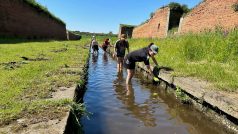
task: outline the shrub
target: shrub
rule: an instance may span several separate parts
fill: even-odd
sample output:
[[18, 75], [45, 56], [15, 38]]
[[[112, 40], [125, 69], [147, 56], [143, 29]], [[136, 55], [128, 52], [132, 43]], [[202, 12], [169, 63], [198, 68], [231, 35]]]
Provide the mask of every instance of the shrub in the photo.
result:
[[235, 12], [237, 12], [238, 10], [238, 3], [237, 3], [232, 6]]
[[171, 10], [180, 11], [182, 13], [186, 13], [190, 11], [190, 9], [186, 6], [188, 5], [179, 5], [181, 4], [174, 2], [173, 2], [169, 3], [168, 7], [169, 6]]

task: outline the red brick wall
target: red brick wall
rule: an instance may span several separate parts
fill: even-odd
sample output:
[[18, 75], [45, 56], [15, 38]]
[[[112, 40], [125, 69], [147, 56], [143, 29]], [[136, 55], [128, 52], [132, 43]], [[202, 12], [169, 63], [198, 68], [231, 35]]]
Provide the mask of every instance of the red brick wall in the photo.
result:
[[[135, 38], [154, 38], [156, 37], [163, 38], [167, 36], [169, 17], [170, 10], [167, 6], [166, 8], [164, 8], [157, 10], [152, 18], [146, 23], [135, 28], [134, 28], [132, 37]], [[161, 26], [158, 26], [159, 25]]]
[[180, 24], [179, 33], [195, 32], [193, 33], [201, 32], [205, 30], [214, 30], [214, 28], [218, 27], [222, 27], [227, 30], [236, 27], [238, 27], [238, 13], [233, 10], [232, 6], [234, 3], [238, 3], [238, 0], [206, 0], [195, 8], [187, 15], [183, 18]]
[[38, 10], [31, 6], [21, 0], [0, 0], [0, 36], [17, 37], [31, 38], [58, 39], [63, 40], [67, 39], [66, 32], [66, 28], [65, 24], [59, 22], [51, 18], [45, 13]]

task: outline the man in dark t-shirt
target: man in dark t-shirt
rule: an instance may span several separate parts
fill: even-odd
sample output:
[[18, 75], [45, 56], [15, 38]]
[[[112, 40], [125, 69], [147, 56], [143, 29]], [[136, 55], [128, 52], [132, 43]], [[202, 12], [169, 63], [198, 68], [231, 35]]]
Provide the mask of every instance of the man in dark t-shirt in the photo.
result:
[[153, 62], [158, 66], [158, 64], [154, 56], [155, 55], [158, 53], [158, 49], [159, 49], [154, 43], [150, 43], [150, 45], [149, 46], [132, 52], [127, 55], [126, 56], [124, 60], [124, 65], [127, 70], [127, 75], [126, 84], [130, 84], [131, 82], [131, 80], [134, 74], [135, 67], [135, 63], [138, 62], [144, 62], [146, 66], [149, 71], [150, 74], [152, 74], [152, 71], [150, 67], [149, 58], [152, 58]]
[[115, 46], [114, 51], [114, 56], [117, 56], [117, 63], [118, 61], [117, 66], [117, 72], [122, 72], [123, 61], [125, 54], [126, 48], [129, 54], [129, 44], [127, 40], [126, 39], [126, 35], [124, 34], [122, 34], [120, 39], [117, 41], [116, 42], [114, 48]]

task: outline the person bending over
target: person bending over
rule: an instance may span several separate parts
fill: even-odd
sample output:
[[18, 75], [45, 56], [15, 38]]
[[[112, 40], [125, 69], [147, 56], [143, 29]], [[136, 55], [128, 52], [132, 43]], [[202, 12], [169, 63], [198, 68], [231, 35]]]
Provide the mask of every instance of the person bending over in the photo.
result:
[[104, 51], [105, 52], [106, 52], [108, 47], [111, 46], [110, 43], [110, 41], [108, 37], [104, 42], [102, 46], [102, 48]]
[[126, 84], [130, 84], [131, 82], [132, 77], [134, 76], [135, 68], [135, 63], [138, 62], [144, 62], [146, 66], [149, 71], [150, 74], [152, 74], [152, 71], [150, 67], [149, 59], [152, 58], [152, 59], [156, 66], [158, 66], [158, 64], [154, 56], [158, 53], [159, 48], [154, 43], [150, 43], [149, 46], [143, 48], [138, 50], [133, 51], [126, 55], [125, 59], [124, 60], [124, 66], [127, 70], [127, 75]]

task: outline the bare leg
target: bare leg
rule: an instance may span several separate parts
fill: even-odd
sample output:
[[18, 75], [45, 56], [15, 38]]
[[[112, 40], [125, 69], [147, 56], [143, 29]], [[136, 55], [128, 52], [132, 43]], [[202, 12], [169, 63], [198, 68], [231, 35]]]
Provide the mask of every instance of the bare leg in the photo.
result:
[[119, 60], [119, 71], [122, 72], [123, 66], [123, 57], [120, 57]]
[[120, 72], [120, 65], [121, 64], [117, 63], [117, 72]]
[[126, 84], [131, 84], [131, 80], [134, 75], [134, 69], [127, 69], [127, 75]]
[[122, 63], [120, 59], [119, 64], [119, 71], [122, 72]]
[[123, 58], [121, 57], [117, 57], [117, 72], [122, 72], [122, 67], [123, 63], [122, 65], [123, 61]]

